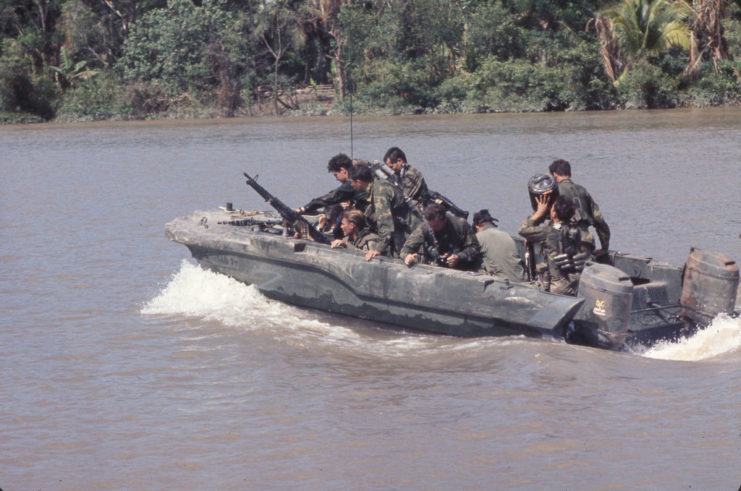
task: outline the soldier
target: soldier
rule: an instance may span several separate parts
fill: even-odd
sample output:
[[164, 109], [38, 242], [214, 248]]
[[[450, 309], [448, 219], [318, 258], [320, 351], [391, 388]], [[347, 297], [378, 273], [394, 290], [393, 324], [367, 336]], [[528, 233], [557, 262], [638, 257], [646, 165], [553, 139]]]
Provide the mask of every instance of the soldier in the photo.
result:
[[466, 270], [477, 270], [480, 264], [480, 248], [474, 232], [470, 225], [463, 219], [447, 214], [444, 205], [433, 203], [427, 206], [423, 213], [426, 223], [420, 224], [408, 238], [401, 251], [401, 256], [408, 267], [418, 261], [421, 252], [426, 263]]
[[349, 172], [350, 183], [357, 193], [366, 193], [365, 204], [365, 214], [369, 227], [378, 234], [378, 242], [375, 248], [367, 251], [365, 256], [367, 261], [378, 255], [385, 254], [398, 257], [399, 252], [407, 237], [420, 222], [419, 218], [412, 212], [412, 208], [407, 203], [401, 191], [385, 179], [374, 180], [370, 166], [360, 163], [353, 166]]
[[384, 157], [384, 161], [387, 166], [392, 169], [395, 175], [395, 182], [420, 210], [424, 208], [430, 198], [428, 189], [424, 178], [421, 172], [407, 163], [407, 159], [403, 151], [397, 147], [391, 147], [387, 151]]
[[378, 239], [378, 235], [370, 231], [366, 224], [366, 220], [364, 214], [358, 210], [348, 210], [343, 213], [340, 227], [344, 235], [344, 239], [336, 239], [331, 242], [331, 248], [343, 247], [354, 248], [366, 251], [375, 249]]
[[[559, 196], [550, 207], [550, 192], [545, 193], [535, 196], [536, 210], [532, 215], [523, 221], [518, 233], [532, 243], [541, 245], [542, 254], [546, 262], [546, 268], [541, 277], [541, 289], [555, 293], [571, 295], [576, 294], [579, 273], [582, 271], [588, 255], [584, 252], [580, 252], [581, 239], [579, 227], [575, 223], [570, 221], [574, 215], [574, 207], [572, 201], [564, 196]], [[550, 220], [545, 219], [550, 210]]]
[[356, 192], [349, 182], [349, 171], [353, 165], [353, 161], [346, 155], [341, 153], [331, 158], [328, 163], [328, 169], [341, 184], [339, 187], [322, 196], [313, 199], [305, 205], [295, 210], [298, 214], [305, 214], [310, 213], [320, 208], [340, 204], [344, 202], [352, 202], [357, 199]]
[[479, 243], [482, 257], [482, 265], [487, 274], [503, 277], [513, 281], [522, 281], [524, 270], [514, 239], [508, 234], [496, 228], [495, 220], [487, 209], [483, 209], [473, 215], [473, 224], [476, 230], [476, 237]]
[[[598, 207], [589, 193], [583, 186], [576, 184], [571, 180], [571, 169], [568, 161], [560, 159], [552, 162], [549, 167], [550, 172], [558, 183], [559, 194], [571, 200], [575, 209], [574, 219], [581, 230], [581, 237], [583, 242], [582, 250], [598, 257], [607, 253], [609, 249], [610, 229]], [[595, 251], [595, 240], [589, 228], [590, 224], [596, 229], [602, 249]]]

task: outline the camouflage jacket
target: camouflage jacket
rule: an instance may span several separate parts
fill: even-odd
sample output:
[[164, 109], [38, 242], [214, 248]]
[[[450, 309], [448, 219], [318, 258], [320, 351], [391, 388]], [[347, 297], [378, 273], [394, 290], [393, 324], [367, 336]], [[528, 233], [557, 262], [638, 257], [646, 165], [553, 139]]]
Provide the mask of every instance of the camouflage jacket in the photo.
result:
[[602, 249], [609, 249], [610, 229], [598, 207], [589, 193], [584, 187], [573, 182], [569, 177], [560, 181], [558, 185], [559, 194], [567, 197], [573, 202], [575, 209], [574, 220], [581, 230], [583, 242], [590, 244], [590, 248], [594, 249], [595, 245], [594, 238], [589, 228], [590, 225], [596, 229]]
[[440, 256], [455, 253], [460, 257], [455, 269], [474, 270], [479, 268], [481, 255], [480, 246], [473, 228], [463, 219], [448, 214], [446, 224], [442, 230], [434, 233], [427, 223], [422, 223], [414, 230], [405, 243], [401, 251], [402, 258], [411, 253], [422, 253], [424, 263], [435, 264]]
[[406, 164], [404, 164], [399, 174], [394, 176], [395, 182], [402, 190], [407, 197], [411, 199], [420, 210], [426, 205], [429, 200], [429, 191], [422, 173], [417, 169]]
[[366, 200], [365, 215], [370, 228], [378, 234], [378, 241], [375, 250], [397, 256], [406, 238], [421, 221], [417, 214], [407, 203], [401, 191], [385, 179], [375, 179], [368, 187]]
[[323, 207], [325, 208], [332, 205], [339, 204], [346, 201], [354, 202], [358, 199], [361, 198], [352, 186], [349, 180], [341, 184], [340, 186], [324, 195], [313, 199], [303, 207], [306, 213], [309, 213]]
[[364, 251], [371, 250], [375, 249], [378, 241], [378, 235], [371, 232], [367, 227], [360, 231], [358, 237], [354, 240], [349, 240], [349, 237], [346, 237], [348, 248], [354, 248], [359, 249]]
[[581, 241], [580, 228], [574, 223], [564, 226], [560, 224], [554, 224], [549, 220], [538, 224], [529, 217], [523, 221], [518, 233], [534, 245], [539, 245], [542, 256], [546, 263], [547, 273], [543, 289], [555, 293], [575, 295], [578, 276], [565, 273], [556, 265], [554, 258], [565, 251], [570, 247], [574, 249], [571, 253], [578, 252]]

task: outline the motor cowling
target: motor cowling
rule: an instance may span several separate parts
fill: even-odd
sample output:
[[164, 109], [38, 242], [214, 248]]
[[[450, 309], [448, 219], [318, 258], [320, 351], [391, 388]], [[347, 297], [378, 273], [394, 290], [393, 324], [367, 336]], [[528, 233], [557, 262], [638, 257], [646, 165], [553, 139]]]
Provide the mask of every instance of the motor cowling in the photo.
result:
[[724, 254], [707, 250], [692, 248], [684, 269], [680, 302], [683, 308], [682, 315], [699, 323], [708, 323], [712, 318], [721, 313], [732, 314], [734, 310], [739, 280], [739, 268], [733, 259]]
[[580, 277], [577, 296], [586, 299], [574, 318], [574, 329], [567, 341], [610, 349], [619, 349], [623, 344], [628, 334], [633, 300], [633, 285], [629, 275], [619, 269], [609, 265], [593, 263], [588, 263]]

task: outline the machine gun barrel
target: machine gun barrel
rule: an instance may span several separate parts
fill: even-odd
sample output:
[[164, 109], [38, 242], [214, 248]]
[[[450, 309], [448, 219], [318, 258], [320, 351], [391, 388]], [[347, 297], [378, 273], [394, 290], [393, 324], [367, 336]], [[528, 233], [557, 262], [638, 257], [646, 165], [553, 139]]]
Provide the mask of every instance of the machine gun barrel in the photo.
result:
[[449, 212], [461, 218], [468, 219], [469, 212], [461, 209], [457, 206], [448, 198], [436, 191], [432, 191], [429, 195], [432, 200], [441, 204], [445, 206]]
[[300, 222], [307, 228], [311, 239], [318, 243], [329, 244], [330, 240], [326, 237], [301, 215], [297, 213], [278, 198], [270, 193], [253, 178], [246, 173], [243, 173], [247, 180], [246, 183], [250, 186], [278, 212], [284, 220], [290, 221], [291, 223]]

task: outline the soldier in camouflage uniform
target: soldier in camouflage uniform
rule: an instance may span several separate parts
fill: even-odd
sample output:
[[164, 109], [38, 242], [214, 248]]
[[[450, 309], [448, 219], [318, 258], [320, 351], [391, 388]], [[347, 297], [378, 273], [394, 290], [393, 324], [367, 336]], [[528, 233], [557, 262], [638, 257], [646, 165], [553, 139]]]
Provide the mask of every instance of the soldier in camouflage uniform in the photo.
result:
[[383, 179], [374, 180], [370, 167], [364, 164], [356, 164], [350, 169], [349, 178], [354, 189], [359, 193], [363, 192], [367, 193], [365, 212], [366, 219], [370, 228], [378, 234], [378, 242], [375, 248], [366, 252], [366, 260], [370, 260], [377, 255], [383, 254], [398, 257], [399, 252], [407, 237], [421, 221], [409, 206], [400, 189]]
[[[540, 287], [545, 291], [562, 294], [575, 295], [577, 291], [579, 273], [583, 270], [588, 254], [580, 251], [581, 242], [580, 229], [572, 219], [575, 211], [572, 201], [566, 197], [560, 195], [550, 207], [548, 193], [535, 196], [537, 207], [535, 212], [524, 221], [518, 232], [522, 237], [534, 244], [539, 244], [546, 263], [545, 270], [540, 276]], [[545, 219], [550, 213], [550, 220]]]
[[[597, 257], [609, 251], [610, 229], [598, 207], [589, 193], [584, 187], [574, 183], [571, 179], [571, 170], [569, 162], [560, 159], [554, 161], [548, 168], [558, 183], [559, 195], [567, 197], [574, 204], [575, 212], [574, 220], [580, 228], [583, 244], [582, 249], [590, 254], [594, 253]], [[588, 227], [594, 226], [600, 241], [601, 249], [595, 252], [595, 241], [592, 233]]]
[[477, 270], [481, 263], [480, 247], [473, 229], [464, 219], [446, 214], [445, 206], [433, 202], [424, 209], [424, 216], [426, 223], [420, 224], [408, 238], [401, 251], [401, 255], [407, 266], [411, 266], [420, 259], [420, 254], [425, 263], [465, 270]]
[[366, 220], [364, 214], [358, 210], [346, 210], [343, 215], [340, 227], [345, 236], [341, 239], [336, 239], [331, 242], [331, 248], [343, 247], [359, 249], [365, 251], [375, 249], [378, 239], [378, 235], [370, 231], [366, 224]]
[[339, 187], [322, 196], [313, 199], [305, 205], [295, 210], [298, 214], [305, 214], [313, 212], [320, 208], [325, 208], [345, 202], [352, 202], [362, 198], [356, 192], [350, 183], [348, 177], [348, 172], [352, 168], [353, 164], [352, 160], [346, 155], [341, 153], [331, 158], [328, 163], [328, 171], [332, 173], [341, 184]]
[[384, 157], [384, 161], [387, 166], [393, 170], [395, 176], [391, 178], [395, 184], [399, 186], [407, 197], [411, 199], [414, 204], [421, 212], [424, 208], [430, 199], [429, 195], [429, 191], [424, 178], [421, 172], [407, 163], [407, 159], [403, 151], [397, 147], [393, 147], [388, 149]]

